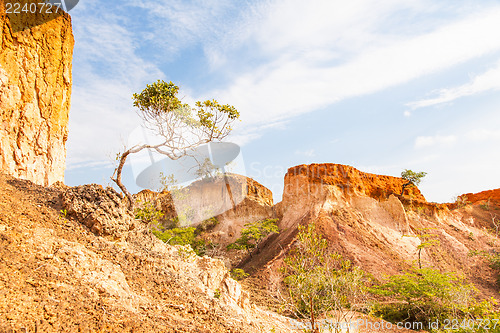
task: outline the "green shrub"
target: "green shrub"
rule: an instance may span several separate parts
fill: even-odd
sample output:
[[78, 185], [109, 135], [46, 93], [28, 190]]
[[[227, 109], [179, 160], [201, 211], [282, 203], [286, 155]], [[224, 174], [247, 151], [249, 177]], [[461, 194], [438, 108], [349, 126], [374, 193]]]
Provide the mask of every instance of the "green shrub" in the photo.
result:
[[375, 294], [386, 296], [396, 299], [394, 303], [384, 304], [376, 304], [372, 309], [373, 314], [393, 323], [402, 322], [422, 322], [426, 328], [428, 323], [434, 320], [443, 320], [447, 318], [472, 318], [475, 302], [474, 297], [477, 292], [474, 287], [452, 273], [442, 273], [437, 270], [429, 268], [413, 270], [404, 274], [391, 276], [388, 282], [370, 289]]
[[199, 224], [196, 228], [196, 233], [199, 234], [203, 232], [209, 231], [216, 227], [219, 223], [218, 219], [216, 217], [212, 217], [208, 219]]
[[159, 224], [159, 222], [164, 215], [163, 213], [156, 209], [155, 205], [151, 202], [149, 201], [145, 201], [147, 202], [142, 203], [142, 207], [135, 210], [135, 218], [142, 221], [142, 222], [155, 225], [155, 226]]
[[235, 280], [239, 281], [244, 279], [248, 277], [249, 275], [242, 269], [235, 268], [237, 269], [231, 269], [231, 277]]
[[279, 232], [277, 224], [278, 219], [267, 219], [263, 220], [245, 224], [241, 232], [241, 236], [233, 243], [229, 244], [227, 247], [228, 251], [230, 249], [245, 250], [251, 255], [250, 249], [257, 248], [262, 241], [270, 234]]
[[184, 228], [177, 228], [169, 229], [162, 231], [153, 229], [152, 231], [154, 235], [164, 242], [171, 245], [181, 245], [183, 246], [190, 245], [196, 254], [201, 256], [204, 255], [209, 245], [205, 240], [195, 235], [196, 228], [192, 227], [188, 227]]

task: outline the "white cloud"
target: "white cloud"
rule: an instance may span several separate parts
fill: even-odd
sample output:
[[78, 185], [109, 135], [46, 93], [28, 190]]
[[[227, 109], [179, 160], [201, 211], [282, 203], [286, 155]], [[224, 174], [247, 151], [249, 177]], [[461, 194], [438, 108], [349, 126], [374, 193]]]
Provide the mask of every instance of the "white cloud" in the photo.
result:
[[310, 149], [305, 151], [297, 150], [295, 151], [295, 155], [299, 155], [309, 157], [315, 157], [316, 155], [315, 149]]
[[74, 32], [76, 41], [75, 45], [73, 67], [73, 86], [69, 125], [68, 152], [67, 163], [69, 169], [79, 166], [93, 165], [99, 161], [103, 163], [109, 160], [108, 156], [118, 152], [122, 147], [130, 131], [137, 126], [138, 119], [132, 106], [131, 96], [135, 92], [140, 91], [151, 75], [158, 77], [165, 76], [156, 66], [144, 60], [135, 53], [136, 43], [134, 35], [122, 26], [119, 20], [114, 15], [104, 12], [99, 16], [93, 16], [92, 7], [85, 11], [80, 8], [80, 14], [73, 15]]
[[222, 30], [226, 27], [227, 21], [231, 21], [235, 18], [225, 16], [230, 10], [236, 7], [231, 1], [223, 0], [185, 1], [187, 0], [161, 0], [157, 1], [143, 0], [130, 0], [125, 2], [129, 7], [142, 9], [147, 11], [149, 25], [147, 26], [149, 33], [144, 35], [152, 42], [161, 46], [166, 53], [164, 61], [170, 61], [182, 50], [193, 45], [200, 44], [209, 44], [213, 42], [213, 38], [221, 33]]
[[454, 144], [457, 140], [457, 137], [453, 135], [445, 136], [438, 135], [434, 136], [421, 136], [416, 138], [415, 143], [415, 148], [419, 149], [424, 148], [440, 146], [450, 146]]
[[[233, 141], [243, 145], [258, 138], [272, 126], [283, 126], [284, 122], [296, 115], [313, 111], [344, 99], [376, 92], [452, 66], [499, 49], [500, 41], [493, 32], [500, 31], [500, 10], [498, 6], [472, 12], [466, 17], [454, 14], [445, 19], [429, 18], [401, 29], [399, 24], [391, 26], [390, 22], [402, 11], [409, 11], [417, 16], [440, 12], [430, 1], [402, 1], [397, 0], [374, 2], [358, 0], [346, 2], [320, 0], [313, 4], [296, 0], [264, 1], [254, 7], [248, 3], [230, 18], [226, 13], [234, 13], [236, 6], [228, 1], [209, 0], [200, 2], [188, 1], [129, 1], [124, 4], [149, 11], [153, 30], [133, 31], [125, 28], [134, 17], [126, 17], [97, 8], [102, 2], [90, 1], [74, 9], [74, 24], [76, 37], [73, 108], [70, 114], [69, 164], [84, 163], [89, 160], [102, 160], [107, 154], [118, 150], [130, 131], [138, 124], [131, 102], [131, 93], [140, 91], [151, 79], [164, 78], [165, 74], [151, 62], [152, 55], [139, 55], [137, 51], [145, 44], [161, 43], [167, 51], [164, 62], [171, 62], [168, 54], [175, 54], [194, 45], [201, 45], [216, 76], [229, 78], [226, 85], [196, 94], [211, 97], [216, 96], [218, 100], [235, 105], [242, 114], [242, 125], [236, 127]], [[141, 41], [142, 36], [150, 39]]]
[[492, 141], [500, 140], [500, 130], [476, 129], [478, 130], [473, 130], [469, 131], [466, 135], [466, 138], [471, 141], [477, 142]]
[[[315, 14], [331, 12], [338, 16], [347, 16], [328, 25], [328, 15], [318, 16], [318, 24], [314, 24], [314, 13], [309, 13], [304, 5], [293, 9], [286, 7], [288, 11], [278, 15], [275, 11], [263, 18], [263, 24], [255, 26], [252, 36], [255, 40], [246, 43], [255, 43], [272, 59], [237, 75], [227, 87], [208, 93], [239, 107], [242, 112], [242, 119], [247, 124], [257, 124], [290, 118], [296, 115], [310, 112], [348, 98], [373, 93], [420, 77], [447, 69], [453, 66], [500, 49], [500, 41], [492, 31], [500, 31], [500, 7], [493, 7], [480, 12], [474, 12], [467, 17], [417, 36], [398, 38], [374, 33], [381, 21], [375, 18], [380, 12], [375, 8], [368, 7], [361, 11], [356, 7], [344, 13], [317, 7]], [[304, 26], [305, 30], [296, 35], [297, 29], [286, 30], [300, 15], [302, 10], [313, 27]], [[309, 46], [324, 54], [330, 54], [329, 62], [311, 57], [307, 51]], [[352, 38], [354, 46], [366, 41], [366, 46], [354, 47], [348, 43]], [[382, 7], [385, 13], [395, 6], [388, 2], [392, 6]], [[343, 41], [341, 36], [343, 32], [350, 37]], [[361, 21], [365, 18], [370, 23], [359, 22], [356, 17]], [[334, 56], [339, 53], [344, 56], [339, 59]], [[357, 27], [353, 22], [360, 23], [360, 32]]]
[[439, 90], [436, 97], [413, 102], [406, 104], [414, 110], [420, 108], [451, 102], [460, 98], [473, 95], [487, 91], [500, 90], [500, 62], [497, 66], [481, 74], [474, 77], [469, 83], [456, 87]]

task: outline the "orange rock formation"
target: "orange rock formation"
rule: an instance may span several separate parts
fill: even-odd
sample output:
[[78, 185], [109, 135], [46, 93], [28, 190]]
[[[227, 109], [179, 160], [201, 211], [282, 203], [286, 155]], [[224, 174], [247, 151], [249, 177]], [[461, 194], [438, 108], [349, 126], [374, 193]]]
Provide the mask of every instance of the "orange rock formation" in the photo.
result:
[[[292, 190], [301, 190], [306, 191], [309, 195], [311, 188], [311, 184], [334, 185], [341, 189], [345, 195], [362, 194], [374, 198], [387, 198], [392, 194], [401, 194], [401, 190], [406, 181], [397, 177], [379, 175], [362, 172], [350, 166], [337, 164], [313, 164], [309, 165], [301, 165], [289, 168], [285, 178], [285, 197]], [[424, 197], [416, 186], [405, 188], [404, 195], [407, 195], [418, 201], [426, 201]], [[304, 186], [297, 186], [297, 182], [303, 182]]]
[[[0, 170], [19, 178], [27, 179], [42, 185], [49, 185], [64, 178], [66, 151], [65, 144], [68, 134], [67, 129], [72, 80], [71, 71], [74, 40], [69, 15], [65, 14], [43, 24], [19, 31], [13, 26], [17, 22], [12, 22], [4, 11], [4, 1], [0, 0], [0, 118]], [[36, 16], [24, 16], [25, 20], [37, 20]]]

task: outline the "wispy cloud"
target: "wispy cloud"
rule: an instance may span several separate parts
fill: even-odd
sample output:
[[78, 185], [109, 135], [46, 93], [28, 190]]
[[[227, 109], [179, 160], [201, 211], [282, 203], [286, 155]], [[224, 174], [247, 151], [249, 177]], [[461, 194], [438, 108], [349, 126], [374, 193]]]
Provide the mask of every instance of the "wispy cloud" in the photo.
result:
[[108, 161], [108, 156], [122, 149], [122, 143], [126, 141], [128, 134], [137, 124], [138, 119], [132, 107], [131, 97], [133, 93], [139, 91], [153, 74], [156, 78], [165, 76], [158, 67], [142, 58], [135, 52], [137, 44], [135, 36], [129, 31], [123, 27], [123, 17], [119, 17], [88, 4], [73, 15], [73, 23], [76, 39], [73, 66], [73, 76], [74, 80], [72, 96], [72, 107], [70, 113], [67, 165], [71, 168], [76, 165], [88, 165]]
[[[266, 53], [273, 61], [262, 61], [257, 65], [236, 75], [227, 86], [208, 93], [240, 107], [245, 124], [255, 124], [286, 119], [322, 108], [345, 99], [377, 92], [451, 67], [500, 49], [500, 40], [491, 32], [500, 30], [500, 6], [492, 7], [438, 27], [431, 31], [408, 37], [385, 35], [377, 32], [385, 16], [378, 20], [376, 7], [369, 16], [370, 10], [365, 8], [364, 15], [368, 15], [364, 24], [356, 20], [357, 8], [348, 8], [345, 14], [340, 7], [337, 11], [319, 6], [311, 6], [318, 11], [330, 11], [338, 16], [346, 15], [343, 19], [335, 20], [329, 26], [327, 18], [314, 25], [314, 14], [300, 6], [278, 15], [274, 11], [262, 19], [264, 24], [255, 26], [248, 45], [256, 44], [263, 57]], [[305, 31], [297, 32], [301, 28], [287, 30], [294, 15], [303, 14], [313, 27], [304, 26]], [[345, 40], [341, 36], [344, 31], [349, 36], [353, 21], [359, 23], [359, 31]], [[383, 7], [387, 15], [400, 8], [389, 1], [387, 7]], [[325, 57], [314, 57], [307, 51], [309, 45], [313, 45], [316, 53]], [[365, 47], [353, 47], [366, 41]]]
[[316, 155], [315, 149], [310, 149], [305, 151], [299, 150], [295, 151], [295, 155], [299, 155], [309, 157], [315, 157]]
[[472, 130], [466, 133], [466, 138], [471, 141], [477, 142], [492, 141], [496, 141], [500, 140], [500, 130], [499, 130], [477, 129], [476, 130]]
[[232, 22], [236, 17], [227, 14], [236, 10], [237, 6], [232, 1], [224, 0], [206, 0], [202, 1], [182, 0], [161, 0], [157, 1], [143, 0], [128, 0], [124, 3], [129, 7], [143, 10], [142, 14], [146, 15], [147, 20], [144, 21], [146, 31], [142, 34], [148, 43], [153, 43], [160, 46], [163, 51], [163, 61], [168, 62], [176, 58], [183, 49], [196, 45], [203, 47], [212, 43], [222, 32], [226, 28], [227, 22]]
[[415, 143], [415, 148], [419, 149], [424, 148], [440, 146], [440, 147], [453, 145], [457, 140], [457, 137], [453, 135], [445, 136], [438, 135], [434, 136], [420, 136], [416, 138]]
[[406, 104], [413, 110], [420, 108], [451, 102], [460, 98], [477, 94], [482, 92], [500, 90], [500, 62], [496, 66], [481, 74], [474, 77], [469, 83], [459, 86], [451, 88], [442, 89], [437, 92], [435, 97], [413, 102]]

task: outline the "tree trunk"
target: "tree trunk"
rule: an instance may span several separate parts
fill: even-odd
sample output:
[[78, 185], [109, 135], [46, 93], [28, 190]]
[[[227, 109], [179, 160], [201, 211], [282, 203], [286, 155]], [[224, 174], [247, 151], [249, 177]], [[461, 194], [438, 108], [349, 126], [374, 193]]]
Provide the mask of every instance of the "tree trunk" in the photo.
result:
[[402, 187], [401, 196], [403, 196], [405, 188], [413, 184], [412, 182], [409, 182], [405, 184], [404, 183]]
[[311, 295], [310, 300], [310, 307], [311, 317], [310, 319], [312, 327], [312, 332], [314, 333], [319, 332], [318, 328], [316, 326], [314, 311], [313, 302], [313, 298]]
[[122, 174], [122, 171], [128, 156], [131, 152], [130, 150], [126, 150], [122, 155], [120, 159], [120, 163], [115, 171], [116, 178], [111, 178], [117, 185], [122, 191], [126, 197], [128, 201], [128, 206], [129, 210], [133, 211], [134, 207], [135, 201], [130, 193], [122, 182], [121, 178]]

